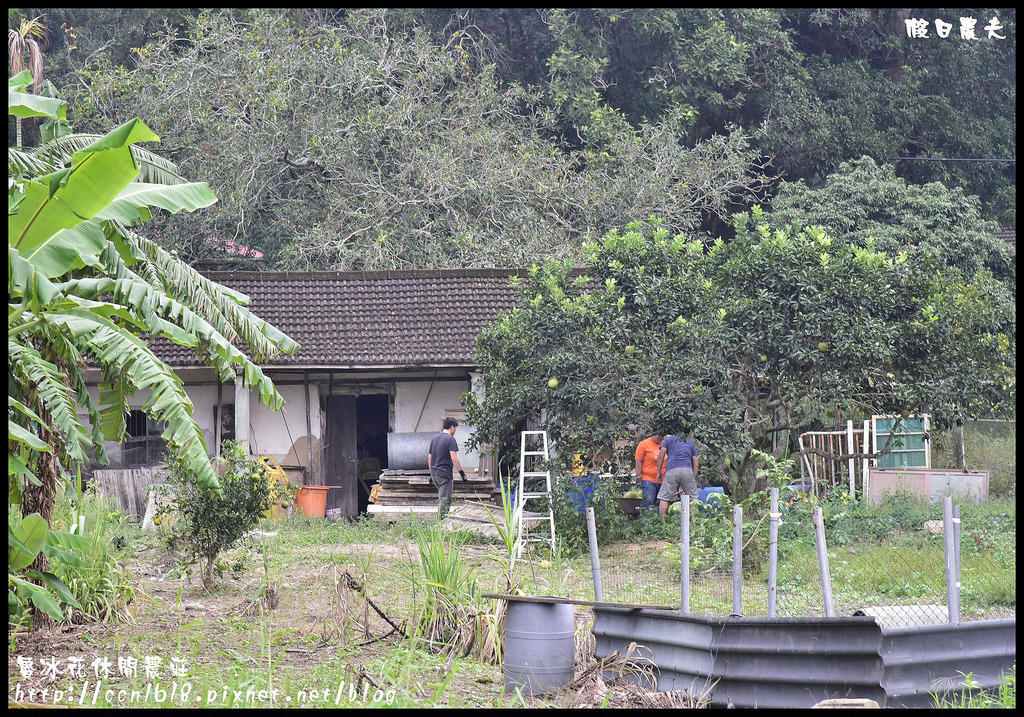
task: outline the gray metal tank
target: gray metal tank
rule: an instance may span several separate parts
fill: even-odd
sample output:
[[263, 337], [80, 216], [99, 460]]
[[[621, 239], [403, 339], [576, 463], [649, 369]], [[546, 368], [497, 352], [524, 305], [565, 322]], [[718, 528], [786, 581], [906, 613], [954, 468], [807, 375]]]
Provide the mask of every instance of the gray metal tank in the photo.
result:
[[430, 443], [437, 432], [416, 432], [414, 433], [387, 433], [388, 449], [388, 470], [428, 470], [427, 459]]

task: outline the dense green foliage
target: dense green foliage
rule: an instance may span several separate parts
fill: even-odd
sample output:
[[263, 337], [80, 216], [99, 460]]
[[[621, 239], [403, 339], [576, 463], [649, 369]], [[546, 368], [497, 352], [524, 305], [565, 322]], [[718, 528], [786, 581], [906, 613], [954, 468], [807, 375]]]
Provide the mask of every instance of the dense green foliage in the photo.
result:
[[[523, 109], [535, 101], [526, 89], [506, 85], [472, 55], [473, 38], [458, 36], [442, 48], [414, 29], [395, 37], [382, 11], [353, 13], [338, 27], [303, 28], [274, 12], [202, 15], [191, 30], [192, 46], [185, 56], [171, 40], [143, 49], [134, 73], [115, 67], [96, 73], [76, 103], [102, 122], [127, 110], [127, 98], [162, 131], [172, 155], [187, 172], [201, 171], [222, 198], [215, 216], [177, 226], [173, 235], [155, 233], [193, 260], [224, 249], [224, 240], [239, 237], [295, 268], [390, 268], [396, 266], [524, 264], [544, 253], [567, 256], [585, 238], [627, 221], [636, 210], [663, 216], [676, 228], [695, 227], [702, 212], [724, 213], [736, 196], [758, 186], [759, 178], [746, 176], [755, 161], [740, 133], [689, 150], [664, 122], [637, 130], [625, 127], [603, 153], [566, 154], [548, 138], [550, 117]], [[190, 95], [185, 102], [174, 99], [182, 90]], [[192, 145], [195, 136], [205, 137], [201, 148]], [[339, 101], [352, 107], [339, 114]], [[508, 234], [510, 222], [520, 231]]]
[[969, 274], [986, 270], [1009, 291], [1015, 293], [1015, 254], [1012, 248], [994, 235], [998, 225], [985, 219], [976, 197], [966, 195], [961, 188], [950, 189], [937, 182], [918, 186], [897, 177], [891, 166], [881, 165], [866, 156], [843, 164], [816, 190], [803, 181], [783, 182], [771, 206], [773, 220], [779, 223], [791, 223], [801, 226], [820, 224], [833, 236], [863, 247], [871, 243], [882, 252], [912, 251], [920, 262], [932, 261], [955, 267]]
[[262, 518], [272, 505], [266, 465], [261, 461], [248, 457], [244, 444], [234, 441], [225, 441], [219, 459], [221, 496], [197, 484], [187, 465], [179, 460], [169, 461], [170, 469], [169, 482], [173, 485], [172, 500], [157, 513], [161, 520], [171, 520], [172, 544], [182, 546], [199, 564], [204, 587], [209, 590], [212, 585], [215, 564], [219, 554], [233, 545], [247, 533], [258, 526]]
[[567, 264], [547, 262], [519, 282], [521, 305], [482, 331], [476, 343], [488, 391], [481, 402], [467, 395], [468, 418], [481, 439], [500, 447], [514, 444], [514, 427], [535, 415], [563, 452], [602, 456], [619, 441], [626, 441], [621, 455], [611, 456], [609, 468], [629, 468], [636, 441], [655, 430], [671, 433], [685, 420], [708, 451], [701, 457], [704, 476], [721, 474], [723, 483], [742, 496], [755, 488], [755, 449], [789, 451], [789, 435], [813, 428], [836, 409], [851, 417], [928, 408], [939, 426], [976, 411], [1014, 404], [1014, 305], [987, 271], [972, 275], [903, 252], [893, 255], [832, 238], [820, 228], [774, 228], [757, 209], [752, 216], [738, 215], [734, 241], [716, 243], [707, 253], [701, 243], [670, 236], [664, 228], [633, 225], [585, 247], [586, 275], [574, 275]]
[[[243, 266], [246, 258], [225, 254], [228, 239], [264, 251], [267, 264], [297, 268], [388, 268], [396, 266], [523, 265], [544, 255], [573, 256], [581, 242], [649, 213], [663, 217], [672, 233], [699, 228], [728, 235], [730, 214], [763, 197], [766, 183], [776, 176], [817, 188], [844, 162], [867, 156], [915, 186], [935, 181], [977, 197], [982, 217], [1010, 226], [1016, 217], [1013, 162], [924, 160], [1013, 160], [1015, 153], [1015, 9], [964, 9], [596, 8], [550, 9], [516, 8], [344, 10], [62, 10], [22, 10], [19, 15], [43, 17], [50, 32], [40, 40], [54, 85], [73, 96], [78, 113], [96, 127], [112, 126], [139, 112], [161, 130], [166, 148], [187, 173], [208, 179], [221, 200], [216, 217], [162, 219], [158, 239], [187, 258]], [[978, 19], [977, 40], [907, 37], [906, 19], [952, 20], [962, 16]], [[995, 17], [1002, 26], [994, 39], [983, 28]]]

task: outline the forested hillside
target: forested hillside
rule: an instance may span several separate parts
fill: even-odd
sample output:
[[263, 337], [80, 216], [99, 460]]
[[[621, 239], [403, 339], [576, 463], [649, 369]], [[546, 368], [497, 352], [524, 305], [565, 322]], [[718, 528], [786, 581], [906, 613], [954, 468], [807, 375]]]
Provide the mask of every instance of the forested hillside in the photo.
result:
[[[898, 244], [984, 244], [980, 263], [1006, 279], [1013, 258], [987, 242], [994, 228], [1015, 222], [1015, 163], [1015, 137], [1015, 9], [353, 9], [228, 10], [31, 8], [13, 11], [8, 26], [38, 17], [46, 32], [34, 39], [43, 61], [43, 77], [69, 105], [68, 119], [77, 131], [104, 132], [138, 115], [162, 137], [157, 150], [189, 176], [209, 182], [220, 201], [201, 214], [155, 218], [148, 236], [199, 266], [310, 269], [373, 269], [446, 266], [521, 266], [542, 257], [576, 258], [583, 243], [635, 220], [656, 217], [669, 232], [730, 239], [732, 213], [785, 196], [787, 216], [842, 232], [858, 231], [845, 217], [863, 214], [900, 216], [912, 206], [925, 217], [905, 224]], [[257, 262], [228, 253], [229, 240], [263, 254]], [[38, 144], [39, 125], [26, 119], [24, 144]], [[878, 193], [839, 190], [864, 184], [867, 172]], [[931, 225], [953, 233], [948, 237], [923, 237]], [[954, 223], [926, 216], [934, 208]]]

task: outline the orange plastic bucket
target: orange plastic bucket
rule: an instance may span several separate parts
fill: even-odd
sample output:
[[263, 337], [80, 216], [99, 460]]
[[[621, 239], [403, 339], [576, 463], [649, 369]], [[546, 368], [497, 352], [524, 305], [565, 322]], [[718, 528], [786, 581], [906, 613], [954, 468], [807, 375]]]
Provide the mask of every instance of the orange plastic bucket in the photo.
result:
[[300, 486], [297, 491], [295, 502], [305, 517], [310, 518], [318, 517], [322, 518], [326, 517], [326, 505], [328, 486]]

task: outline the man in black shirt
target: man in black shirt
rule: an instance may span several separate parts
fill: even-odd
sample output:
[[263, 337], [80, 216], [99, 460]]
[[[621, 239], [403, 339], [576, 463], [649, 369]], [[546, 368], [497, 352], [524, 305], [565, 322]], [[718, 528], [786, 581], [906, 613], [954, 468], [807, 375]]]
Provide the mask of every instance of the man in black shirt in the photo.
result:
[[454, 480], [453, 471], [457, 469], [463, 482], [469, 482], [457, 455], [458, 444], [454, 437], [458, 422], [455, 418], [449, 417], [443, 420], [443, 430], [433, 438], [430, 444], [428, 455], [428, 462], [431, 482], [437, 487], [439, 500], [438, 517], [439, 521], [444, 518], [452, 502]]

